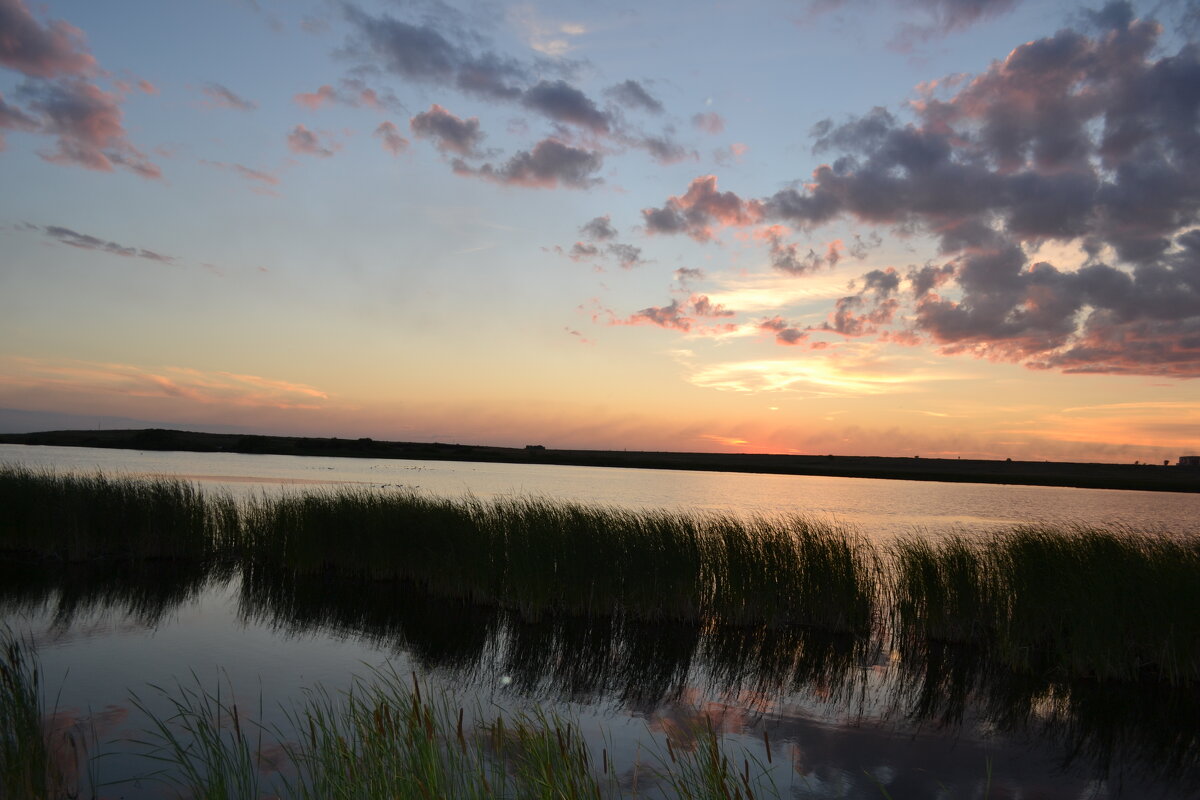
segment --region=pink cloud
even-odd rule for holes
[[[698,319],[716,319],[734,317],[736,312],[726,309],[723,305],[714,303],[706,295],[692,294],[685,301],[673,300],[666,306],[644,308],[635,312],[625,319],[619,319],[609,312],[611,325],[649,325],[686,332],[706,333],[725,332],[734,328],[733,324],[725,324],[695,328]]]
[[[721,115],[714,112],[696,113],[692,118],[692,122],[693,126],[700,130],[712,135],[717,135],[723,132],[725,128],[725,123]]]
[[[684,233],[700,242],[710,241],[714,235],[714,226],[718,225],[742,227],[757,223],[762,217],[762,206],[756,201],[742,199],[732,192],[720,192],[717,188],[717,178],[713,174],[694,178],[684,195],[670,197],[662,208],[651,208],[641,211],[648,233]]]
[[[22,94],[27,100],[29,108],[41,115],[38,132],[58,136],[57,150],[40,155],[51,163],[70,164],[100,171],[113,171],[116,164],[147,178],[161,178],[161,171],[128,141],[122,121],[123,116],[117,97],[82,79],[75,78],[51,82],[41,82],[23,87]]]
[[[333,155],[338,146],[334,145],[325,146],[321,141],[318,134],[308,129],[303,124],[298,124],[287,136],[288,147],[293,153],[311,155],[319,157],[329,157]]]
[[[414,135],[420,138],[432,139],[438,150],[444,153],[456,153],[462,156],[473,156],[483,136],[477,116],[467,119],[460,118],[438,104],[432,104],[429,110],[422,112],[411,118],[410,127]]]
[[[96,67],[96,59],[86,50],[84,33],[77,28],[61,20],[50,21],[44,26],[35,19],[23,0],[0,0],[0,64],[32,78],[48,79],[69,76],[80,76],[92,73]]]
[[[334,102],[336,98],[336,93],[332,86],[326,85],[321,85],[316,92],[310,93],[300,93],[295,95],[293,99],[298,104],[312,110],[317,110],[324,105]]]
[[[400,134],[396,125],[388,120],[379,125],[373,134],[382,140],[383,147],[394,155],[398,155],[406,149],[410,145],[409,141]]]
[[[264,171],[251,168],[241,164],[200,160],[202,164],[218,169],[233,172],[252,183],[252,191],[261,194],[276,195],[272,188],[279,185],[280,179],[275,175]]]

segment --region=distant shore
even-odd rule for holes
[[[1200,492],[1200,468],[1178,466],[962,459],[805,455],[743,454],[549,449],[537,444],[519,448],[443,443],[391,442],[378,440],[205,433],[162,429],[132,430],[69,430],[0,435],[0,444],[45,445],[163,451],[213,452],[383,459],[435,460],[709,471],[998,484],[1033,485],[1151,491]]]

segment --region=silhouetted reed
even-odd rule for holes
[[[863,633],[873,628],[877,577],[873,554],[854,534],[830,525],[798,517],[741,521],[723,515],[602,508],[536,499],[482,501],[437,499],[409,494],[349,490],[258,501],[245,515],[244,548],[252,563],[277,561],[300,574],[332,573],[369,580],[409,580],[436,592],[518,610],[534,619],[540,614],[606,615],[630,612],[643,619],[700,620],[718,618],[739,624],[812,625]]]
[[[66,798],[69,794],[69,768],[65,770],[61,750],[71,743],[63,733],[57,737],[62,741],[52,742],[53,733],[46,711],[39,667],[31,644],[7,630],[0,630],[0,798]]]
[[[914,637],[975,644],[1009,669],[1038,674],[1048,671],[1065,675],[1133,681],[1152,675],[1173,684],[1200,681],[1200,541],[1079,527],[1059,528],[1024,526],[974,542],[956,536],[937,542],[912,538],[900,542],[894,548],[892,609],[894,626],[902,646]]]
[[[9,558],[83,561],[104,558],[127,559],[203,559],[218,556],[226,547],[229,535],[238,529],[237,506],[229,496],[201,492],[193,483],[168,477],[115,477],[98,473],[89,475],[53,472],[3,464],[0,468],[0,549]]]

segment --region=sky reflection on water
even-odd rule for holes
[[[0,462],[69,470],[178,475],[244,497],[264,492],[305,491],[342,485],[406,488],[439,496],[459,497],[469,494],[479,498],[526,496],[639,508],[677,508],[745,514],[801,514],[831,517],[857,527],[873,539],[886,539],[914,532],[937,534],[955,530],[980,533],[1027,522],[1080,523],[1167,533],[1200,533],[1200,495],[1194,494],[824,477],[461,462],[355,459],[213,453],[156,452],[37,446],[0,445]]]

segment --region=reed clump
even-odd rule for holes
[[[227,496],[202,493],[193,483],[168,477],[119,477],[96,473],[91,475],[63,473],[6,465],[0,467],[0,550],[11,558],[51,559],[68,562],[101,559],[204,559],[214,557],[227,546],[229,534],[238,528],[236,503]]]
[[[742,521],[725,515],[596,507],[531,498],[492,501],[435,499],[411,494],[345,490],[259,501],[244,515],[243,548],[252,564],[279,563],[299,574],[335,574],[371,580],[407,580],[433,591],[516,609],[530,616],[559,613],[582,615],[633,613],[644,619],[681,620],[720,619],[740,624],[815,625],[838,630],[869,631],[874,623],[877,567],[873,554],[855,534],[829,524],[799,517]]]
[[[938,542],[906,540],[893,550],[894,594],[891,610],[900,637],[918,636],[977,645],[1012,670],[1135,681],[1149,676],[1175,684],[1200,680],[1200,540],[1085,527],[1022,526],[975,542],[954,537]]]

